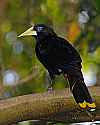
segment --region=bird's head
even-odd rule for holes
[[[51,36],[56,35],[56,34],[51,27],[47,26],[43,24],[37,24],[33,26],[17,37],[28,36],[32,35],[36,37],[34,38],[39,38],[40,39],[44,38],[48,36]]]

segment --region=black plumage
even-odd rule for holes
[[[48,71],[51,78],[51,83],[50,87],[52,87],[54,83],[55,82],[52,82],[56,74],[57,75],[63,74],[64,78],[69,81],[70,88],[72,92],[76,102],[80,104],[78,105],[82,108],[86,108],[88,105],[88,108],[93,109],[92,112],[96,107],[96,106],[92,99],[86,86],[84,82],[83,73],[82,75],[81,68],[82,68],[81,63],[82,62],[81,58],[79,54],[76,50],[68,41],[63,38],[59,37],[54,31],[53,29],[43,24],[38,24],[33,27],[30,28],[26,31],[17,37],[32,35],[36,38],[36,44],[35,49],[36,55],[39,60],[44,66]]]
[[[36,55],[39,60],[44,66],[48,71],[50,75],[51,79],[53,79],[55,75],[59,75],[59,74],[63,73],[65,79],[68,79],[70,86],[70,88],[77,103],[83,102],[85,101],[91,103],[92,103],[92,99],[84,82],[83,76],[81,70],[81,62],[82,62],[81,58],[79,54],[73,46],[66,40],[65,39],[58,36],[56,34],[53,30],[53,29],[43,24],[38,24],[34,26],[33,31],[34,29],[37,33],[37,36],[35,36],[36,40],[36,48],[35,46]]]

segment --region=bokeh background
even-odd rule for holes
[[[82,69],[86,85],[89,86],[100,86],[100,29],[100,0],[0,0],[0,99],[8,98],[10,97],[27,94],[31,93],[42,92],[46,91],[47,87],[49,83],[49,77],[47,72],[37,59],[34,51],[35,45],[35,39],[31,36],[22,38],[18,38],[17,36],[35,24],[40,23],[46,24],[54,28],[55,32],[60,36],[66,39],[77,48],[78,52],[79,51],[83,61],[82,64],[83,68]],[[64,80],[62,76],[57,76],[55,82],[55,89],[62,89],[66,86],[66,82]],[[23,122],[25,123],[20,123],[20,125],[33,125],[33,122]],[[46,123],[37,123],[40,125]],[[61,123],[56,125],[62,125]]]

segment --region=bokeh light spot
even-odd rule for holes
[[[18,82],[19,78],[19,75],[13,70],[8,70],[4,72],[3,75],[3,84],[6,85],[10,85],[10,86],[14,85]]]

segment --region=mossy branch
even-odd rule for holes
[[[66,122],[64,123],[73,122],[91,121],[94,120],[100,120],[100,87],[93,87],[89,89],[94,97],[95,97],[96,101],[97,107],[96,111],[91,114],[85,110],[86,111],[81,111],[78,107],[69,91],[69,89],[60,90],[56,90],[50,93],[49,92],[34,94],[26,95],[17,97],[9,98],[11,99],[1,100],[0,103],[0,125],[10,125],[14,123],[17,123],[21,121],[30,120],[42,120],[58,122]]]

